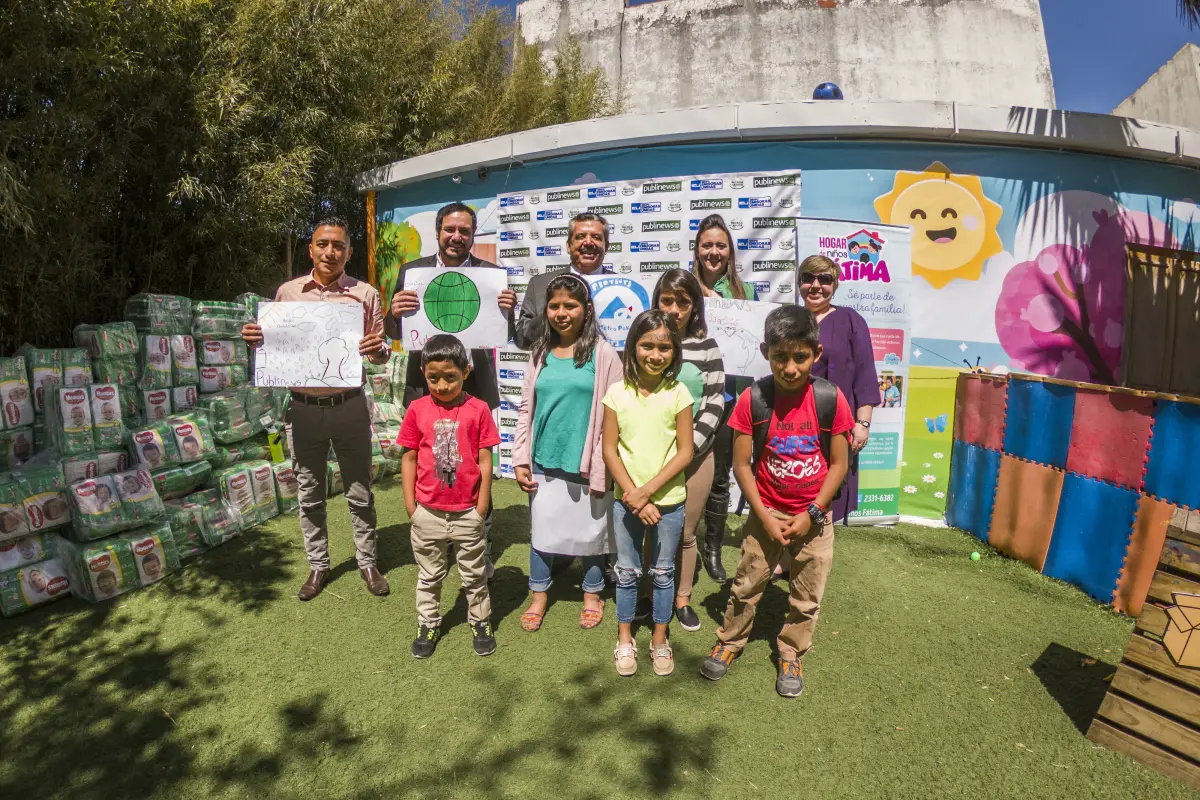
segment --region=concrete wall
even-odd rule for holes
[[[568,34],[579,39],[586,59],[605,69],[627,113],[716,103],[808,99],[817,83],[834,80],[851,100],[933,100],[1054,108],[1053,86],[1039,0],[693,0],[663,0],[626,9],[623,0],[527,0],[516,7],[524,41],[543,44],[548,55]]]
[[[1200,131],[1200,47],[1189,43],[1114,110],[1113,114],[1179,126]]]

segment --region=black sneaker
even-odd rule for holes
[[[634,620],[640,621],[648,619],[652,616],[653,611],[652,598],[644,597],[639,598],[635,609]]]
[[[415,658],[422,659],[428,658],[433,654],[440,637],[440,627],[420,623],[418,633],[411,646],[411,653]]]
[[[798,697],[803,692],[804,684],[799,661],[781,661],[776,686],[777,693],[787,698]]]
[[[470,624],[473,632],[473,647],[476,654],[482,656],[487,656],[492,654],[496,651],[497,645],[490,622],[486,620]]]
[[[708,657],[703,660],[700,667],[702,675],[712,681],[720,680],[727,673],[729,666],[739,653],[722,644],[718,643],[713,649]]]
[[[688,605],[683,607],[677,607],[675,610],[675,615],[681,626],[688,631],[696,631],[700,629],[701,625],[699,617],[691,606]]]

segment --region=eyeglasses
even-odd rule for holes
[[[834,276],[828,273],[816,274],[809,272],[803,272],[800,277],[800,281],[801,285],[810,285],[814,283],[818,283],[823,287],[829,287],[833,285],[835,281]]]

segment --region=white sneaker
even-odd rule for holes
[[[637,648],[635,642],[631,641],[629,643],[623,644],[619,642],[614,652],[614,656],[617,674],[626,677],[634,675],[637,669]]]
[[[662,645],[652,645],[652,662],[655,674],[659,676],[667,676],[673,673],[674,668],[673,653],[669,640]]]

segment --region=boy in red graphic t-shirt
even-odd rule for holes
[[[456,559],[468,601],[468,618],[473,634],[474,651],[483,657],[496,651],[496,643],[490,621],[491,605],[486,576],[484,517],[487,511],[492,473],[492,450],[501,440],[487,403],[462,392],[464,379],[470,372],[470,361],[464,345],[452,335],[440,334],[430,338],[421,352],[422,368],[430,392],[409,404],[396,442],[406,450],[402,456],[402,480],[406,507],[411,521],[411,544],[419,571],[415,597],[420,626],[410,652],[417,658],[431,657],[440,637],[440,603],[442,583],[448,571],[447,545],[455,543]]]
[[[845,397],[831,384],[815,385],[809,373],[822,352],[818,325],[812,313],[803,307],[785,306],[773,310],[766,319],[762,352],[772,368],[772,382],[745,390],[739,398],[728,424],[734,431],[733,472],[751,510],[728,606],[712,653],[700,664],[703,676],[718,681],[747,643],[758,603],[774,569],[786,550],[793,557],[788,614],[777,640],[780,660],[776,688],[783,697],[796,697],[804,690],[800,660],[810,648],[826,580],[832,564],[834,531],[828,510],[846,475],[850,460],[848,434],[854,428],[854,418]],[[756,389],[772,400],[763,404],[770,412],[758,420],[751,401]],[[767,425],[761,453],[754,453],[754,425]],[[829,399],[823,447],[818,397]]]

